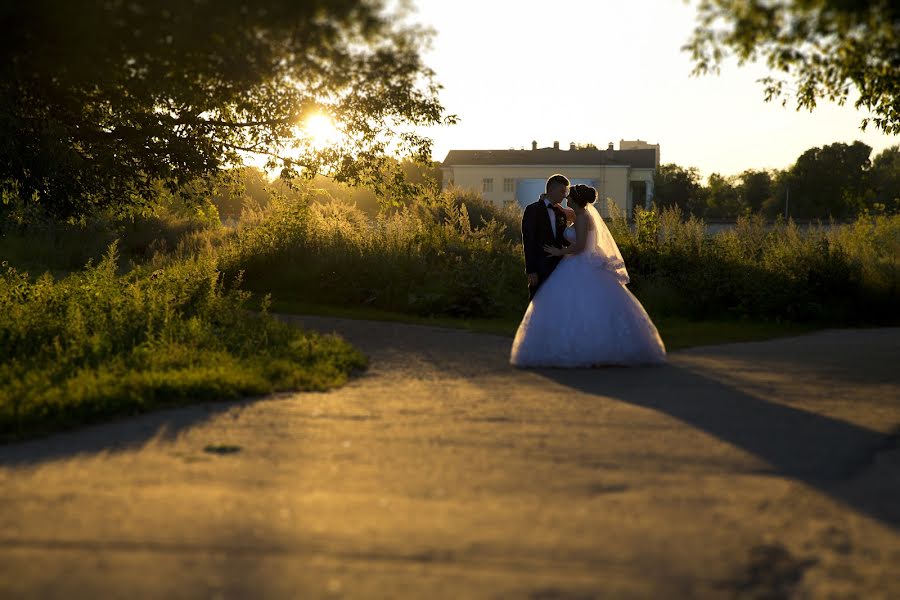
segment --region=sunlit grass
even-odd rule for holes
[[[34,279],[8,266],[0,275],[0,440],[17,439],[162,407],[263,394],[281,390],[324,390],[343,384],[353,370],[365,368],[366,359],[340,338],[309,333],[249,310],[264,307],[251,305],[249,293],[242,291],[235,281],[226,282],[209,256],[173,261],[154,269],[140,268],[119,276],[119,261],[115,245],[98,264],[57,280],[48,274]]]
[[[0,281],[0,436],[15,437],[169,405],[285,389],[322,389],[339,384],[365,360],[342,341],[301,332],[248,311],[259,311],[233,283],[242,272],[243,286],[262,296],[271,292],[274,312],[395,321],[512,336],[527,305],[518,214],[494,208],[475,195],[457,189],[414,200],[405,207],[373,217],[344,203],[318,201],[312,189],[291,197],[273,197],[264,208],[246,210],[236,228],[161,220],[129,229],[62,230],[37,237],[29,231],[0,236],[0,259],[28,266],[34,277],[10,269]],[[846,227],[800,229],[786,223],[771,228],[758,219],[743,219],[733,231],[708,237],[698,221],[683,222],[675,211],[640,215],[636,228],[616,219],[610,225],[625,255],[632,281],[630,288],[653,317],[669,351],[703,345],[764,340],[820,328],[895,323],[900,296],[900,216],[865,217]],[[125,234],[125,256],[111,255],[85,270],[79,268],[112,238]],[[38,277],[47,268],[54,276]]]

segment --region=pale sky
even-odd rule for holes
[[[699,168],[705,177],[714,171],[728,176],[750,168],[785,168],[807,148],[837,142],[862,141],[873,148],[872,157],[886,147],[900,143],[900,137],[883,135],[871,123],[865,133],[858,128],[863,115],[850,104],[841,107],[824,101],[813,113],[796,111],[791,100],[784,109],[779,102],[765,103],[759,79],[766,71],[759,67],[726,66],[720,76],[689,77],[692,67],[688,54],[680,51],[694,27],[694,7],[679,0],[452,0],[414,0],[417,11],[412,20],[432,26],[438,32],[424,58],[444,87],[440,97],[448,111],[461,117],[457,125],[426,130],[434,140],[434,159],[442,160],[449,149],[490,149],[529,148],[533,139],[543,148],[558,140],[564,149],[572,142],[591,142],[604,149],[609,142],[638,139],[661,144],[661,160]]]

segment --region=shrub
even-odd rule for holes
[[[205,400],[260,394],[283,389],[324,389],[344,382],[351,371],[365,366],[364,358],[338,338],[304,333],[264,314],[256,316],[248,312],[249,293],[239,288],[239,279],[228,286],[209,255],[169,262],[162,268],[142,268],[118,276],[117,244],[113,244],[100,262],[57,281],[49,273],[33,279],[4,263],[0,281],[0,438],[9,439],[159,407]]]
[[[215,248],[222,268],[230,273],[245,270],[249,288],[316,303],[365,306],[411,314],[474,317],[516,317],[526,304],[518,211],[502,211],[462,191],[452,189],[372,219],[352,207],[335,203],[277,202],[245,219],[238,229],[204,244]],[[635,293],[654,316],[722,317],[851,323],[894,319],[891,304],[898,301],[898,257],[900,253],[900,217],[866,216],[851,226],[812,226],[802,230],[794,222],[767,224],[761,216],[741,216],[733,229],[710,236],[704,222],[675,208],[638,210],[633,224],[611,203],[609,225],[624,255]],[[476,224],[470,205],[479,216]]]
[[[686,315],[695,318],[730,316],[804,321],[819,320],[849,323],[894,318],[887,304],[897,300],[898,222],[888,226],[890,217],[863,220],[851,226],[812,226],[803,231],[793,222],[767,225],[760,216],[740,217],[733,229],[713,235],[707,235],[703,222],[691,217],[685,221],[676,207],[659,211],[638,211],[634,234],[619,235],[621,248],[630,272],[636,295],[656,314]]]
[[[236,230],[212,241],[194,241],[194,245],[214,245],[222,269],[230,273],[244,270],[248,287],[315,302],[360,305],[412,314],[491,317],[522,309],[525,296],[523,268],[517,244],[509,239],[510,220],[501,223],[493,212],[490,220],[473,225],[467,205],[451,192],[369,218],[364,212],[345,204],[325,204],[274,199],[267,208],[241,224]]]

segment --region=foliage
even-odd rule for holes
[[[843,218],[856,216],[864,206],[866,189],[866,172],[870,165],[869,156],[872,148],[856,140],[852,145],[836,143],[817,148],[812,148],[803,153],[786,174],[782,184],[791,187],[791,214],[822,218],[832,217]]]
[[[871,208],[878,210],[900,213],[900,146],[895,145],[886,149],[873,158],[869,172],[868,188],[871,192]]]
[[[226,272],[245,271],[248,287],[273,293],[277,302],[355,307],[421,316],[517,319],[526,304],[517,214],[506,216],[496,209],[493,218],[473,219],[481,201],[450,190],[412,205],[373,217],[341,204],[273,200],[267,209],[247,215],[235,231],[207,231],[195,234],[185,253],[208,247]],[[676,207],[637,211],[633,226],[612,204],[610,227],[622,250],[632,277],[632,289],[653,315],[698,318],[742,318],[839,323],[880,322],[895,318],[890,304],[900,301],[900,218],[881,215],[863,216],[853,225],[813,225],[803,228],[791,221],[768,225],[760,215],[741,216],[735,228],[711,236],[703,220]]]
[[[249,293],[239,289],[239,277],[228,285],[210,257],[168,262],[159,268],[141,268],[120,276],[115,242],[100,262],[59,280],[47,274],[33,279],[4,262],[0,280],[0,439],[10,439],[165,406],[266,393],[286,389],[324,389],[341,384],[352,370],[364,367],[365,359],[342,340],[305,333],[265,315],[255,316],[248,313]]]
[[[731,217],[743,213],[745,204],[741,194],[741,185],[737,177],[724,177],[714,172],[709,178],[705,191],[705,206],[702,215],[708,218],[724,218]]]
[[[747,210],[752,213],[757,213],[761,211],[763,206],[773,195],[773,180],[772,175],[769,171],[748,169],[739,176],[741,190],[740,195]]]
[[[864,211],[892,214],[900,212],[900,146],[889,147],[870,160],[871,147],[857,140],[853,144],[837,143],[807,149],[788,169],[772,171],[748,170],[735,177],[726,177],[713,172],[705,185],[700,184],[698,170],[671,164],[661,166],[655,177],[656,191],[655,198],[659,207],[679,207],[683,212],[710,219],[731,219],[760,212],[770,218],[783,215],[801,219],[833,218],[850,219]]]
[[[690,212],[702,204],[700,177],[699,169],[693,168],[683,168],[674,163],[660,165],[654,175],[654,200],[660,207],[677,207],[684,211]]]
[[[182,194],[197,183],[206,183],[223,168],[242,164],[242,153],[259,153],[288,180],[325,171],[338,180],[377,187],[403,186],[402,171],[388,157],[393,150],[422,161],[430,156],[430,140],[415,133],[413,127],[455,121],[443,115],[432,73],[422,62],[419,52],[427,36],[424,30],[404,23],[379,0],[222,2],[215,3],[168,0],[118,2],[39,0],[4,4],[0,16],[4,35],[0,44],[0,194],[40,208],[58,219],[77,218],[108,208],[127,215],[154,203],[159,182]],[[318,149],[299,127],[307,116],[318,113],[330,116],[341,129],[342,141],[327,149]],[[200,188],[195,198],[207,197],[212,190]]]
[[[900,217],[862,217],[853,225],[827,227],[819,224],[802,229],[792,221],[767,225],[761,216],[739,217],[736,228],[708,236],[703,222],[694,217],[685,219],[678,208],[639,211],[634,231],[618,229],[617,239],[632,278],[633,290],[652,314],[684,316],[701,319],[725,316],[793,321],[819,321],[847,324],[896,320],[892,305],[900,301]]]
[[[157,252],[174,248],[185,235],[195,231],[220,227],[220,215],[213,201],[186,202],[180,194],[172,195],[165,190],[160,190],[158,201],[146,214],[129,218],[118,218],[108,213],[101,213],[77,223],[59,223],[51,219],[30,219],[11,211],[5,221],[0,221],[0,260],[6,260],[17,268],[39,273],[47,271],[60,276],[81,269],[89,260],[99,258],[111,243],[119,239],[119,266],[126,269],[131,263],[144,263]]]
[[[854,105],[872,112],[875,125],[887,134],[900,134],[900,79],[897,75],[900,52],[900,5],[892,0],[814,0],[766,2],[742,0],[700,0],[698,7],[698,25],[684,49],[689,51],[695,66],[695,74],[717,72],[727,55],[734,54],[742,64],[763,58],[770,70],[783,74],[793,82],[772,75],[763,79],[767,101],[784,96],[789,85],[794,85],[797,108],[814,109],[818,100],[823,98],[843,104],[849,98],[851,87],[860,95]],[[870,120],[867,116],[861,123],[864,130]]]
[[[339,383],[364,360],[341,341],[307,334],[274,322],[266,314],[254,318],[245,288],[273,294],[278,306],[322,306],[371,314],[406,314],[416,318],[463,319],[477,327],[513,326],[527,304],[517,213],[500,210],[461,190],[434,192],[402,207],[369,215],[347,203],[323,201],[314,185],[295,189],[295,197],[268,193],[265,205],[247,204],[235,226],[200,226],[179,231],[177,242],[140,249],[138,241],[152,236],[143,230],[121,231],[124,247],[133,247],[130,266],[122,263],[117,244],[98,263],[59,279],[46,273],[34,279],[6,265],[0,283],[0,435],[17,436],[177,403],[294,388],[317,389]],[[741,216],[734,229],[711,235],[702,220],[676,206],[636,212],[633,225],[612,204],[609,225],[623,253],[632,281],[630,287],[664,331],[668,322],[683,342],[695,338],[683,319],[717,322],[733,319],[769,324],[753,334],[764,337],[783,327],[894,323],[900,298],[900,215],[864,212],[853,224],[800,226],[792,221],[767,224],[760,215]],[[95,237],[95,249],[101,239],[96,230],[54,240],[47,254]],[[9,257],[7,237],[0,241],[0,256]],[[708,325],[702,337],[719,340]],[[743,325],[728,334],[742,340]]]
[[[271,291],[277,296],[297,297],[313,302],[358,305],[422,315],[438,314],[463,317],[495,316],[521,307],[522,264],[515,244],[510,241],[509,224],[495,220],[473,222],[466,205],[456,201],[451,193],[443,193],[422,204],[413,204],[377,215],[373,220],[354,206],[273,199],[267,209],[251,216],[233,232],[216,241],[194,242],[215,246],[222,268],[228,272],[245,271],[247,284],[253,289]]]

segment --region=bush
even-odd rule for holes
[[[783,320],[854,323],[895,319],[889,304],[900,299],[897,288],[900,233],[900,219],[887,217],[865,218],[850,226],[812,226],[803,231],[793,222],[778,222],[771,227],[759,216],[740,217],[734,229],[714,235],[707,235],[703,222],[692,217],[686,221],[676,209],[639,211],[634,232],[618,232],[619,243],[631,275],[635,294],[657,315],[682,315],[697,318],[729,316]]]
[[[258,317],[248,312],[249,293],[239,289],[239,279],[228,286],[209,255],[168,262],[162,268],[138,268],[120,277],[116,242],[99,263],[57,281],[49,273],[34,279],[3,263],[4,271],[0,276],[0,438],[11,439],[152,408],[206,400],[237,397],[287,389],[325,389],[343,383],[351,371],[365,366],[365,358],[340,339],[306,333],[271,319],[264,311]]]
[[[96,253],[98,245],[123,234],[131,265],[124,265],[116,245],[97,264],[59,279],[46,274],[35,279],[6,266],[0,282],[0,435],[10,437],[196,399],[236,396],[290,388],[321,389],[341,382],[365,360],[338,339],[307,334],[248,312],[249,297],[242,287],[305,303],[374,308],[414,315],[519,319],[527,304],[518,210],[500,210],[469,193],[451,188],[372,216],[346,203],[323,201],[312,186],[288,198],[275,193],[265,205],[248,205],[235,227],[218,227],[201,214],[187,219],[170,212],[128,228],[56,230],[50,250],[26,236],[3,239],[4,259],[11,247],[26,256],[48,257],[65,264]],[[854,324],[896,322],[896,306],[900,305],[900,216],[862,215],[854,224],[801,227],[790,221],[767,224],[759,215],[741,218],[734,229],[710,236],[704,223],[675,209],[637,211],[633,225],[611,205],[609,226],[623,253],[632,281],[631,288],[654,318],[667,316]]]
[[[188,255],[200,247],[214,248],[222,269],[231,274],[244,270],[248,287],[313,302],[346,305],[358,305],[419,315],[445,315],[465,317],[494,317],[523,309],[526,296],[521,252],[509,233],[511,218],[499,222],[497,211],[491,212],[481,203],[479,221],[474,225],[466,203],[453,191],[370,218],[357,208],[340,203],[292,202],[275,198],[266,209],[247,216],[236,230],[223,236],[195,236],[185,249]]]
[[[452,189],[392,212],[383,212],[373,219],[346,204],[275,200],[268,208],[248,215],[236,230],[197,237],[191,251],[202,245],[217,254],[221,268],[230,273],[245,270],[249,288],[312,303],[369,307],[417,315],[516,318],[527,304],[518,211],[500,211],[474,195]],[[900,216],[865,216],[852,225],[811,226],[803,230],[792,222],[769,225],[759,215],[740,218],[734,229],[710,236],[703,221],[683,214],[678,207],[638,211],[633,225],[611,204],[609,225],[622,250],[632,281],[631,288],[653,316],[684,316],[697,319],[726,317],[839,323],[880,322],[895,319],[892,307],[899,299]]]

